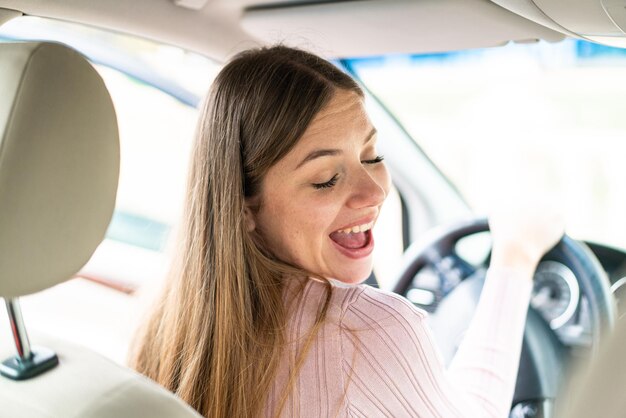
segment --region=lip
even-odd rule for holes
[[[351,228],[355,226],[360,225],[367,224],[371,222],[375,223],[375,220],[378,218],[375,216],[371,216],[363,218],[362,218],[358,220],[344,226],[338,228],[333,231],[333,232],[337,232],[343,230]]]

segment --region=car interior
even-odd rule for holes
[[[546,187],[567,204],[568,235],[545,256],[536,273],[511,417],[619,417],[625,409],[618,394],[626,375],[619,369],[626,276],[626,229],[621,146],[626,130],[621,112],[626,94],[620,82],[626,63],[626,3],[622,0],[368,0],[177,0],[100,1],[0,0],[0,247],[3,260],[0,291],[8,312],[0,315],[0,417],[198,416],[193,410],[170,393],[126,367],[125,360],[136,326],[165,277],[180,215],[188,155],[202,96],[225,61],[241,50],[280,42],[321,54],[357,79],[366,90],[368,111],[382,139],[380,145],[395,186],[376,232],[383,235],[368,284],[397,292],[428,313],[445,362],[452,358],[477,302],[489,256],[486,194],[493,185],[512,188],[520,178]],[[565,171],[556,173],[553,165],[543,167],[549,152]],[[515,182],[489,165],[501,171],[518,169]],[[555,130],[556,121],[566,126],[563,132]]]

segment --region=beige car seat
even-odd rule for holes
[[[0,417],[60,417],[199,417],[189,406],[155,383],[88,350],[45,336],[32,335],[32,348],[21,314],[18,297],[51,287],[72,277],[87,261],[104,236],[114,208],[119,170],[119,145],[116,118],[112,102],[103,82],[96,71],[80,54],[59,43],[0,43],[0,296],[6,301],[14,341],[0,341]]]

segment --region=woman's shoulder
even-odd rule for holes
[[[332,325],[351,328],[366,324],[379,324],[389,328],[409,323],[413,325],[418,324],[427,316],[426,312],[416,307],[403,296],[363,284],[352,285],[333,280],[326,282],[310,279],[305,285],[298,299],[297,311],[308,312],[312,315],[317,315],[319,307],[328,300],[328,308],[326,318],[327,325]]]
[[[331,284],[333,288],[333,303],[340,308],[342,323],[360,322],[365,321],[369,323],[390,323],[399,320],[409,319],[413,321],[423,319],[427,316],[426,312],[416,307],[404,297],[395,293],[379,289],[365,284],[353,285],[349,285],[332,280]]]

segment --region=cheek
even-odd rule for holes
[[[337,198],[330,193],[317,195],[292,193],[288,200],[281,196],[268,196],[272,201],[266,200],[266,204],[259,213],[259,229],[271,251],[284,260],[292,262],[306,268],[314,268],[319,260],[324,243],[330,228],[338,212],[337,203]]]
[[[316,240],[315,236],[325,229],[324,223],[328,218],[323,206],[305,196],[300,196],[296,193],[287,193],[289,199],[282,194],[270,194],[266,196],[257,218],[258,230],[272,251],[282,258],[289,258],[292,262],[295,255],[308,252],[304,245],[309,245]]]
[[[292,243],[291,248],[286,249],[291,257],[294,263],[312,272],[323,275],[327,270],[327,259],[330,242],[328,235],[338,212],[335,202],[329,202],[330,199],[311,199],[310,196],[306,203],[302,205],[302,210],[292,219],[298,224],[296,226],[298,233],[292,236],[284,237]]]
[[[336,214],[335,203],[329,199],[323,198],[321,199],[316,196],[305,195],[300,197],[295,196],[289,201],[290,208],[289,212],[285,214],[285,219],[289,220],[291,235],[295,240],[299,246],[308,245],[308,250],[317,245],[321,239],[327,235],[328,229],[332,223]]]

